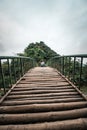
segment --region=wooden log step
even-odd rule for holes
[[[13,124],[9,125],[2,125],[0,126],[0,130],[86,130],[87,126],[87,118],[77,118],[79,119],[67,120],[62,121],[48,122],[33,124],[23,124],[11,125]]]
[[[81,102],[77,102],[65,103],[60,103],[46,104],[39,104],[25,105],[11,106],[2,106],[1,105],[0,110],[1,115],[3,112],[3,114],[6,113],[33,113],[38,112],[36,113],[41,112],[56,111],[62,111],[67,110],[78,109],[87,107],[87,102],[85,101]]]
[[[42,103],[40,104],[44,103],[42,104],[53,103],[59,103],[72,102],[84,101],[84,99],[82,98],[68,98],[66,99],[56,99],[42,100],[29,100],[17,101],[19,100],[13,101],[5,101],[1,104],[4,105],[20,105],[33,104],[37,104],[35,103],[39,104]]]
[[[81,108],[83,109],[78,109],[65,111],[61,111],[57,112],[59,111],[53,112],[54,111],[50,112],[37,113],[27,114],[29,113],[25,114],[0,114],[0,124],[6,124],[4,125],[9,124],[17,124],[22,123],[20,124],[25,124],[29,123],[27,124],[42,122],[47,122],[58,121],[70,119],[83,118],[85,117],[86,119],[87,115],[87,108]]]
[[[21,95],[25,94],[23,95],[28,94],[37,94],[50,93],[55,93],[68,92],[75,92],[77,90],[73,89],[68,89],[62,90],[63,89],[59,90],[35,90],[31,91],[33,90],[29,91],[22,91],[18,92],[20,91],[12,92],[11,91],[10,95],[16,95],[23,94]]]
[[[72,95],[74,96],[70,95],[65,95],[67,96],[55,96],[49,97],[51,96],[47,97],[37,97],[23,98],[17,98],[19,97],[12,98],[10,97],[10,100],[13,101],[18,100],[16,101],[22,100],[20,101],[27,100],[40,100],[38,99],[42,100],[53,99],[59,99],[72,98],[80,98],[82,96],[80,95]],[[6,98],[6,101],[9,100],[9,98]]]
[[[61,82],[55,81],[57,82],[50,81],[49,83],[52,85],[54,83],[55,84],[58,86],[64,86],[71,85],[67,82]],[[25,82],[27,81],[23,82],[25,81],[20,81],[20,84],[26,84],[30,85],[31,84],[36,85],[40,84],[38,85],[43,85],[41,84],[45,85],[46,84],[47,85],[45,80],[45,83],[37,82],[33,83],[35,82]],[[55,85],[53,85],[53,86],[54,86]],[[51,84],[51,83],[52,83],[52,84]]]
[[[28,88],[33,87],[54,87],[52,88],[57,87],[69,87],[70,85],[69,84],[65,85],[66,84],[60,85],[58,85],[54,83],[55,84],[51,83],[53,84],[48,83],[50,84],[45,83],[41,83],[35,84],[36,83],[32,84],[34,83],[29,84],[25,84],[19,83],[21,84],[16,84],[18,85],[14,88],[19,88],[30,87]]]
[[[30,81],[35,82],[48,81],[60,81],[64,82],[62,81],[66,82],[66,80],[61,77],[52,78],[54,77],[50,78],[52,77],[38,77],[34,78],[36,77],[32,78],[26,77],[28,78],[24,77],[20,80],[23,81],[21,80],[28,82]]]
[[[20,81],[22,82],[23,81],[27,83],[30,82],[53,82],[51,81],[56,82],[66,82],[66,80],[62,79],[63,78],[57,79],[50,79],[52,78],[48,79],[42,79],[44,78],[40,79],[28,79],[24,78]]]
[[[51,74],[53,75],[47,75],[49,74],[45,75],[37,75],[39,74],[35,75],[29,74],[31,75],[25,74],[23,78],[27,78],[34,79],[38,77],[39,78],[44,78],[42,79],[51,78],[63,78],[59,75],[55,75]],[[35,77],[34,78],[34,76],[35,76]]]
[[[57,87],[52,87],[48,86],[50,87],[46,86],[48,87],[21,87],[23,88],[19,87],[15,87],[12,91],[23,91],[28,90],[26,91],[31,90],[54,90],[67,89],[75,89],[71,86],[67,86],[59,87],[55,86]]]
[[[32,97],[30,98],[35,97],[47,97],[51,96],[49,97],[58,96],[62,96],[73,95],[71,96],[75,95],[79,95],[78,92],[63,92],[61,93],[52,93],[38,94],[33,94],[29,95],[31,94],[26,95],[28,94],[24,95],[10,95],[10,94],[5,98],[7,99],[9,99],[14,98],[12,99],[19,98],[27,98]]]
[[[50,75],[47,74],[45,75],[46,74],[42,75],[43,74],[40,75],[36,74],[38,75],[26,74],[25,73],[24,78],[32,78],[33,79],[38,77],[39,78],[44,78],[45,79],[50,77],[51,78],[58,78],[59,77],[60,78],[62,76],[58,75],[52,75],[54,74]]]
[[[27,76],[23,76],[23,78],[17,82],[16,86],[14,85],[8,93],[1,99],[0,114],[0,129],[3,130],[54,130],[82,130],[86,130],[87,126],[87,101],[85,97],[76,87],[62,76],[58,71],[49,67],[36,67],[27,73]]]

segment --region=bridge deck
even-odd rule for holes
[[[86,130],[87,128],[87,102],[86,98],[82,94],[75,86],[66,79],[58,72],[54,69],[49,67],[37,67],[33,69],[32,69],[22,77],[20,81],[18,81],[16,85],[12,87],[11,91],[10,91],[2,102],[0,108],[0,130],[79,130]]]

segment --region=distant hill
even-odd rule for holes
[[[57,55],[60,55],[58,54],[45,44],[44,42],[40,41],[40,43],[36,42],[37,43],[30,43],[24,50],[24,55],[35,59],[38,63],[42,60],[44,60],[46,62],[51,58]]]

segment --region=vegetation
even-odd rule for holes
[[[24,52],[24,56],[27,56],[35,59],[38,64],[39,64],[40,61],[43,60],[46,62],[51,58],[57,55],[60,55],[58,54],[50,48],[43,42],[41,41],[40,43],[36,42],[37,43],[31,43],[25,48]]]
[[[29,68],[30,65],[30,68],[32,63],[28,61],[30,60],[28,59],[29,60],[25,59],[22,61],[19,60],[21,59],[12,59],[14,60],[10,60],[9,66],[8,68],[8,60],[6,60],[2,63],[3,73],[4,78],[5,82],[5,90],[8,90],[12,83],[13,85],[17,79],[18,80],[20,77],[21,75],[19,74],[23,72],[21,71],[26,72]],[[42,60],[44,60],[46,63],[51,57],[55,57],[53,56],[58,55],[55,51],[51,50],[44,42],[39,42],[41,43],[35,42],[37,43],[31,43],[24,49],[24,53],[18,53],[17,55],[21,56],[25,56],[35,59],[35,60],[37,63],[38,66],[40,62]],[[2,90],[3,90],[2,85],[3,87],[2,82],[2,78],[0,73],[0,86],[2,93],[3,95],[3,91]],[[24,62],[22,63],[23,67],[22,69],[21,67],[21,63],[19,62]],[[9,68],[10,66],[10,71],[9,73]]]
[[[1,66],[0,69],[0,96],[4,94],[4,92],[8,91],[11,86],[22,76],[23,76],[24,73],[30,69],[33,65],[33,60],[32,60],[29,58],[26,59],[22,58],[17,58],[19,57],[15,58],[15,57],[12,59],[5,59],[5,61],[3,61]]]
[[[58,54],[49,47],[42,41],[41,42],[31,43],[24,49],[24,53],[18,53],[17,55],[21,56],[25,56],[33,58],[37,63],[38,66],[42,60],[45,61],[46,64],[51,58],[57,56],[61,56]],[[4,71],[3,71],[4,73],[6,88],[8,88],[10,84],[10,82],[14,83],[14,79],[15,75],[17,80],[18,80],[20,76],[20,72],[23,71],[20,69],[22,69],[20,65],[20,61],[19,61],[16,59],[14,60],[15,64],[15,70],[14,68],[14,64],[12,59],[10,63],[11,71],[10,69],[11,73],[12,81],[10,81],[9,73],[8,68],[8,63],[7,61],[3,62],[2,66]],[[70,67],[69,66],[69,60],[67,61],[65,61],[64,68],[65,66],[64,73],[67,77],[68,74],[70,74],[71,78],[72,81],[73,75],[73,62],[75,61],[71,60]],[[81,82],[81,86],[87,86],[87,64],[84,64],[83,66],[82,73]],[[78,85],[79,79],[79,70],[80,65],[79,61],[76,61],[75,68],[75,77],[74,81],[75,80],[74,82],[77,84],[75,85]],[[59,69],[60,68],[60,64],[61,60],[59,61],[57,61],[57,59],[54,61],[53,59],[53,67],[55,67]],[[25,61],[27,62],[23,62],[24,70],[22,70],[26,72],[29,69],[26,69],[30,66],[31,66],[29,62]],[[2,78],[0,73],[0,87],[2,86],[2,82],[1,80]],[[83,91],[86,90],[87,90],[87,89],[82,89]],[[59,63],[59,67],[58,65]],[[69,71],[70,69],[70,73]],[[55,66],[54,64],[55,63]]]
[[[69,63],[69,58],[65,59],[67,58],[64,58],[64,65],[62,59],[59,57],[55,57],[53,58],[48,61],[48,65],[50,65],[55,68],[57,68],[60,72],[61,70],[61,74],[62,73],[73,82],[74,82],[75,85],[80,87],[83,93],[84,91],[86,95],[87,93],[87,64],[85,63],[83,63],[82,67],[82,71],[81,76],[80,78],[81,65],[81,61],[77,58],[75,62],[75,67],[74,64],[74,60],[75,59],[71,58]]]

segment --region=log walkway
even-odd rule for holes
[[[69,81],[55,69],[48,67],[35,67],[25,74],[11,89],[1,100],[0,103],[1,103],[0,108],[0,130],[86,130],[87,128],[87,100],[85,96]]]

